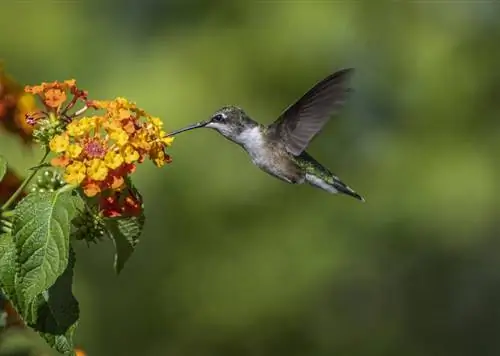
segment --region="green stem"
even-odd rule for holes
[[[36,169],[32,170],[31,174],[23,181],[19,187],[14,193],[0,209],[1,211],[5,211],[6,210],[16,201],[19,196],[24,190],[25,188],[37,173],[40,167]],[[48,149],[40,161],[38,165],[39,166],[43,163],[49,154],[49,150]]]

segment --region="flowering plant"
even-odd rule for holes
[[[40,145],[44,152],[43,158],[29,173],[24,180],[18,179],[7,163],[5,156],[0,156],[0,220],[0,276],[1,296],[17,316],[17,323],[30,327],[36,331],[57,351],[66,355],[75,355],[73,336],[79,317],[79,305],[72,292],[73,270],[76,261],[72,245],[78,241],[96,243],[106,236],[113,240],[116,249],[114,265],[118,274],[138,244],[145,220],[142,197],[133,183],[132,177],[137,165],[148,159],[159,167],[172,162],[166,150],[174,141],[163,129],[161,119],[148,114],[134,103],[120,97],[107,101],[91,100],[86,91],[79,89],[75,80],[59,81],[26,87],[22,91],[0,71],[0,124],[9,131],[19,134],[26,143]],[[37,109],[35,98],[41,105]]]

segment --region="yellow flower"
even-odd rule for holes
[[[80,123],[82,119],[80,120],[75,120],[69,123],[66,128],[66,133],[67,131],[68,135],[75,137],[81,136],[85,134],[85,131]]]
[[[49,147],[51,151],[58,153],[65,152],[68,147],[69,143],[69,139],[68,135],[64,134],[60,135],[58,135],[52,138],[50,142],[49,143]]]
[[[76,119],[69,123],[66,128],[66,132],[73,137],[77,137],[82,136],[90,132],[91,130],[96,128],[98,123],[100,119],[95,116],[93,117],[84,117],[80,119]]]
[[[109,105],[109,101],[103,100],[92,100],[91,102],[92,106],[98,109],[104,109]]]
[[[156,166],[159,167],[163,166],[165,163],[165,154],[163,150],[153,150],[155,151],[151,151],[150,156]]]
[[[120,121],[118,120],[108,120],[103,123],[103,128],[106,130],[112,132],[122,128],[122,126]]]
[[[83,149],[80,145],[74,144],[70,144],[67,148],[67,150],[66,150],[70,158],[77,158],[81,153]]]
[[[119,120],[122,120],[130,117],[132,113],[129,110],[121,108],[122,109],[118,109],[118,111],[117,115],[116,115]]]
[[[163,142],[165,145],[170,146],[171,146],[172,142],[174,141],[174,137],[170,137],[162,135],[161,142]]]
[[[130,101],[127,99],[123,97],[116,97],[113,103],[114,103],[116,108],[119,109],[133,110],[137,108],[135,102]]]
[[[157,117],[151,117],[151,119],[150,119],[152,124],[158,128],[164,127],[163,126],[163,122]]]
[[[166,163],[170,161],[170,157],[165,154],[164,150],[164,146],[160,141],[159,143],[158,141],[153,144],[151,149],[149,152],[150,159],[152,160],[157,167],[162,167]]]
[[[93,116],[89,117],[84,117],[79,120],[80,121],[80,125],[82,126],[84,130],[89,131],[92,129],[96,128],[98,124],[102,121],[102,118],[98,116]]]
[[[116,152],[110,151],[108,151],[105,156],[104,159],[105,164],[111,169],[115,169],[119,167],[124,161],[123,156]]]
[[[151,146],[151,145],[148,141],[148,133],[145,129],[142,129],[138,130],[130,141],[130,142],[135,148],[144,150],[149,151]]]
[[[76,87],[76,80],[74,79],[70,79],[68,80],[64,80],[64,85],[68,86],[70,88]]]
[[[103,161],[99,159],[92,159],[92,160],[88,162],[88,167],[87,171],[89,178],[90,178],[97,181],[101,181],[105,180],[108,174],[108,169]]]
[[[64,179],[69,184],[79,185],[84,179],[86,175],[86,168],[84,164],[80,162],[76,161],[66,167]]]
[[[130,145],[126,145],[122,150],[122,154],[124,159],[126,163],[131,163],[137,161],[139,158],[140,157],[138,152]]]
[[[121,118],[125,118],[129,116],[132,112],[138,115],[139,116],[146,116],[146,114],[143,110],[138,108],[135,102],[130,101],[125,98],[121,97],[117,97],[115,100],[111,102],[111,106],[107,109],[111,109],[111,111],[115,111],[115,115]],[[125,110],[129,111],[128,116],[127,113],[123,111],[121,110]],[[124,117],[123,115],[127,115],[127,116]]]
[[[124,146],[127,142],[129,137],[126,132],[122,129],[120,128],[118,128],[110,133],[110,138],[115,141],[118,146]]]

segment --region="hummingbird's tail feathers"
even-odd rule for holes
[[[341,193],[348,195],[357,199],[361,201],[361,202],[365,202],[365,199],[351,188],[345,184],[339,179],[337,177],[333,177],[333,184],[332,184],[335,189]]]
[[[324,190],[331,193],[335,194],[339,193],[351,196],[365,203],[365,199],[351,188],[344,183],[337,177],[333,175],[327,176],[327,178],[320,178],[319,176],[309,173],[305,177],[307,182],[312,185],[316,187]]]

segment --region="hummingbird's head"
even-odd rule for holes
[[[246,113],[241,108],[234,106],[225,106],[215,112],[208,120],[194,124],[170,133],[169,136],[172,136],[182,132],[198,128],[210,128],[216,130],[225,137],[234,141],[238,139],[236,138],[246,129],[254,126],[257,124],[248,117]]]

